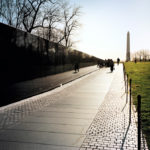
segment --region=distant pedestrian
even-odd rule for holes
[[[117,57],[117,63],[119,66],[120,61],[119,57],[118,59]]]
[[[136,57],[134,61],[136,63],[137,62]]]
[[[100,69],[102,65],[101,61],[99,60],[97,63],[97,67]]]
[[[113,72],[114,68],[114,63],[112,59],[110,62],[110,71]]]
[[[79,73],[79,64],[76,62],[74,66],[75,73],[76,72],[78,71]]]

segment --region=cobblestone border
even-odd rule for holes
[[[109,92],[107,93],[104,101],[100,107],[98,112],[90,127],[87,132],[87,135],[80,149],[81,150],[137,150],[137,127],[135,122],[136,120],[135,119],[133,109],[132,112],[132,120],[130,124],[129,121],[129,103],[126,104],[126,96],[124,87],[124,83],[122,75],[120,75],[121,71],[116,71],[115,74],[114,78],[111,85]],[[142,150],[148,150],[148,147],[144,148],[142,144]]]

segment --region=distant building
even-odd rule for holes
[[[130,34],[131,33],[127,32],[127,43],[126,56],[126,61],[130,61]]]

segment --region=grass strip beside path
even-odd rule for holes
[[[137,106],[137,95],[141,95],[142,99],[141,100],[141,105],[142,123],[142,127],[143,132],[145,135],[148,145],[148,146],[150,150],[150,62],[136,62],[138,63],[130,62],[126,62],[125,64],[125,68],[126,72],[129,76],[129,79],[132,79],[132,92],[133,104]]]

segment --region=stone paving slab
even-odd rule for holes
[[[49,123],[56,124],[60,124],[67,125],[65,124],[72,125],[89,125],[90,123],[93,119],[76,118],[64,118],[66,117],[62,118],[57,118],[51,117],[53,118],[47,117],[40,117],[33,116],[25,118],[22,122],[41,123]]]
[[[14,149],[15,150],[77,150],[80,148],[76,147],[68,147],[67,145],[67,147],[60,145],[62,146],[47,145],[37,144],[29,143],[13,142],[8,142],[0,141],[0,149],[3,150],[12,150],[13,147]]]
[[[38,112],[33,114],[33,116],[37,117],[41,117],[56,118],[77,118],[81,119],[79,118],[86,119],[92,119],[93,118],[93,114],[87,114],[83,113],[85,114],[81,113],[79,114],[80,113],[75,114],[77,113],[72,113],[60,112],[62,113],[58,112],[45,112],[41,111],[43,112]]]
[[[85,135],[79,134],[74,134],[56,133],[44,132],[34,131],[16,130],[7,130],[7,134],[6,132],[2,132],[0,138],[0,140],[4,141],[15,142],[31,143],[38,144],[54,145],[63,146],[69,146],[80,147],[85,137]]]
[[[92,122],[94,117],[98,110],[99,105],[103,102],[105,96],[108,91],[111,82],[106,82],[105,88],[103,87],[105,80],[112,80],[113,74],[106,76],[107,71],[108,73],[108,68],[104,68],[90,75],[76,83],[69,86],[59,91],[55,92],[51,94],[48,93],[43,96],[36,97],[32,98],[27,102],[23,102],[23,105],[19,105],[13,106],[13,109],[4,109],[3,112],[4,116],[10,118],[8,119],[3,118],[1,123],[3,124],[2,129],[3,129],[0,134],[0,142],[4,144],[6,150],[7,150],[7,144],[9,150],[9,146],[15,143],[18,147],[22,143],[24,143],[23,146],[31,145],[32,149],[34,150],[34,145],[49,145],[50,150],[52,147],[61,150],[60,146],[67,149],[71,149],[80,148],[86,136],[86,131],[89,127]],[[91,94],[91,91],[94,91],[94,94]],[[15,117],[17,121],[15,123]],[[9,122],[12,121],[12,124]],[[80,93],[82,93],[80,97]],[[11,148],[14,149],[14,147]]]
[[[83,109],[72,108],[68,108],[64,109],[59,107],[60,108],[56,107],[53,107],[55,106],[51,107],[47,106],[47,107],[42,110],[42,111],[55,112],[64,112],[73,113],[77,113],[81,114],[79,113],[86,114],[94,114],[98,111],[94,109],[88,109],[88,111],[86,111]]]
[[[41,123],[40,124],[34,123],[24,122],[10,129],[14,130],[12,129],[17,130],[21,130],[34,131],[49,132],[63,133],[76,134],[86,134],[86,132],[89,126],[87,125],[88,126],[83,125],[85,126],[77,125],[79,126],[75,125],[70,125],[66,124],[66,125],[59,124]]]

